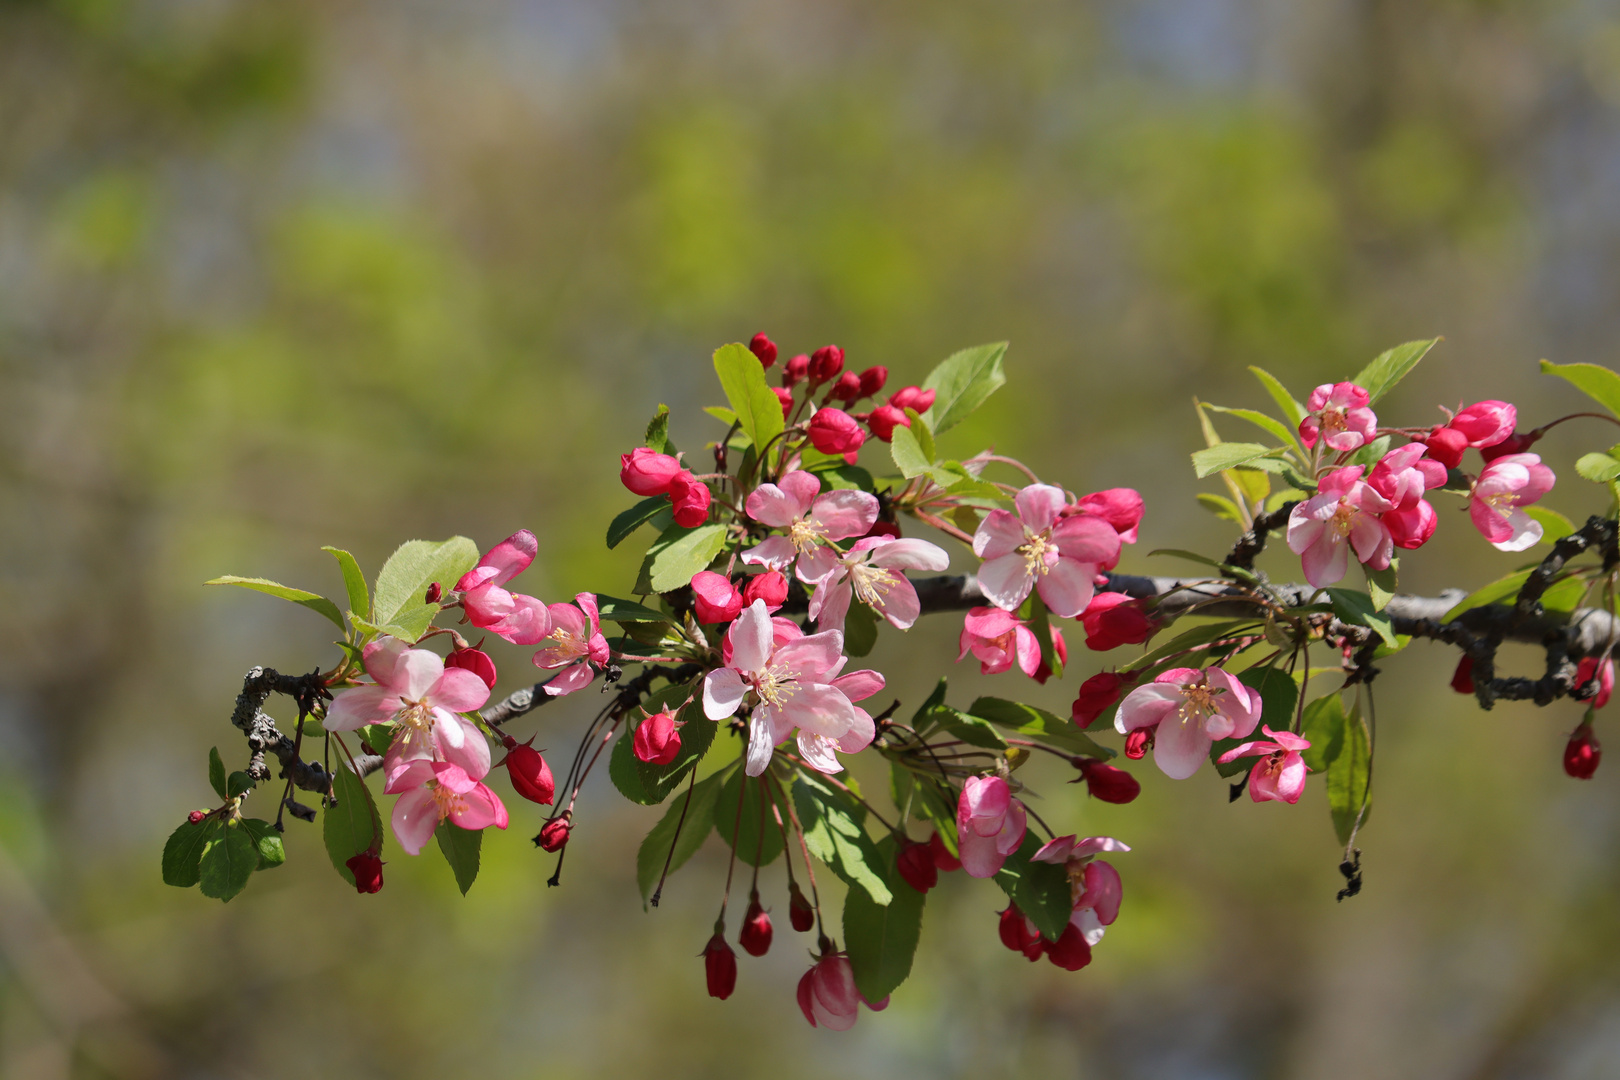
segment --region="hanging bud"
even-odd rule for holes
[[[1072,761],[1079,769],[1090,794],[1101,801],[1116,804],[1131,803],[1140,793],[1140,785],[1136,778],[1126,771],[1089,758],[1077,757]]]
[[[633,752],[638,759],[649,764],[668,765],[678,756],[682,743],[673,715],[666,709],[651,715],[638,726],[633,737]]]
[[[844,351],[836,345],[829,345],[817,349],[811,354],[808,371],[808,376],[813,385],[831,381],[839,377],[844,365]]]
[[[790,924],[795,931],[801,933],[810,931],[815,923],[814,909],[795,881],[790,886]]]
[[[1015,904],[1010,902],[1008,908],[999,913],[999,935],[1002,942],[1009,950],[1022,953],[1031,963],[1040,958],[1046,947],[1046,942],[1034,925]]]
[[[750,903],[744,918],[743,926],[739,936],[739,942],[747,953],[755,957],[764,956],[768,951],[772,942],[773,930],[769,914],[761,905],[757,891],[752,891],[750,898]]]
[[[552,773],[541,753],[532,748],[532,737],[528,743],[519,744],[507,737],[509,741],[507,757],[504,762],[514,789],[525,799],[546,806],[553,802],[555,785]],[[557,848],[547,847],[548,852]],[[564,843],[567,836],[564,829]]]
[[[903,411],[891,405],[880,405],[872,410],[867,419],[867,424],[874,437],[884,442],[891,442],[895,427],[910,427],[910,420]]]
[[[568,842],[571,830],[571,821],[566,815],[548,820],[533,842],[543,850],[549,852],[556,852],[562,849]]]
[[[906,841],[897,859],[897,868],[901,877],[917,892],[925,894],[937,884],[939,869],[935,866],[933,851],[928,843],[914,843]]]
[[[1091,960],[1091,947],[1081,929],[1071,922],[1066,926],[1057,940],[1046,947],[1046,954],[1050,962],[1068,971],[1076,971],[1088,965]]]
[[[1131,731],[1127,736],[1124,751],[1127,758],[1139,761],[1154,744],[1154,728],[1138,728]]]
[[[755,334],[750,341],[749,348],[759,360],[766,370],[775,364],[778,354],[778,348],[765,333],[761,332]]]
[[[810,356],[803,354],[799,354],[790,359],[784,366],[782,378],[784,387],[792,388],[807,377],[810,364]]]
[[[357,891],[362,894],[377,893],[383,886],[382,868],[384,864],[375,852],[364,851],[346,860],[345,864],[353,874]]]
[[[453,649],[445,659],[444,664],[446,668],[459,668],[470,671],[479,677],[488,688],[493,688],[497,680],[496,668],[491,657],[479,648]]]
[[[1563,761],[1565,773],[1574,778],[1588,780],[1595,774],[1601,759],[1601,747],[1591,728],[1589,723],[1583,723],[1573,734],[1564,750]]]
[[[1478,449],[1481,456],[1487,463],[1499,457],[1527,452],[1542,436],[1538,431],[1523,433],[1514,433],[1496,444]]]
[[[785,604],[789,588],[789,584],[785,576],[777,571],[771,570],[748,579],[742,593],[743,607],[750,607],[755,600],[763,600],[769,613],[774,613]]]
[[[1614,668],[1612,660],[1607,658],[1587,657],[1578,662],[1575,684],[1577,691],[1596,680],[1596,690],[1588,701],[1590,709],[1602,709],[1611,698],[1614,686]]]
[[[865,440],[865,434],[853,418],[841,409],[829,408],[820,409],[811,420],[808,429],[809,439],[816,449],[825,454],[842,454],[851,453],[859,449]]]
[[[1462,694],[1473,694],[1475,690],[1472,674],[1473,662],[1471,656],[1464,654],[1459,660],[1450,683],[1453,690]]]
[[[430,584],[425,594],[424,602],[428,604],[433,604],[440,601],[442,594],[442,588],[439,582],[434,581]]]
[[[849,1030],[856,1021],[861,998],[855,985],[852,967],[847,957],[838,952],[822,956],[801,979],[797,989],[797,999],[803,1013],[812,1027],[823,1027],[837,1031]]]
[[[883,388],[887,380],[888,370],[885,366],[878,365],[870,367],[859,374],[859,398],[872,397],[879,393]]]
[[[718,929],[703,950],[708,995],[721,1000],[729,999],[735,988],[737,973],[736,956],[725,940],[722,929]]]
[[[935,867],[940,871],[949,872],[961,869],[961,862],[945,845],[937,830],[931,837],[928,843]]]

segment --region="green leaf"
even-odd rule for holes
[[[675,447],[668,437],[669,410],[666,404],[660,404],[656,413],[647,426],[644,443],[645,447],[657,453],[674,456],[677,452]]]
[[[1375,403],[1405,377],[1441,338],[1411,341],[1388,350],[1378,356],[1349,381],[1368,390],[1370,403]]]
[[[1328,587],[1327,592],[1337,616],[1346,623],[1369,627],[1379,634],[1391,647],[1398,643],[1390,620],[1375,609],[1371,598],[1368,594],[1355,590]]]
[[[934,476],[933,459],[924,454],[917,439],[907,428],[898,426],[894,430],[890,445],[890,453],[896,467],[908,479],[920,476]]]
[[[647,553],[644,568],[650,591],[663,593],[688,585],[695,574],[707,568],[726,543],[726,525],[715,523],[686,529],[674,524],[662,534]]]
[[[1573,612],[1584,597],[1588,588],[1588,583],[1580,577],[1571,576],[1560,580],[1548,588],[1542,595],[1540,602],[1545,611],[1566,614]]]
[[[1304,407],[1289,393],[1275,377],[1257,366],[1250,365],[1247,369],[1256,376],[1295,430],[1306,414]]]
[[[1389,566],[1383,570],[1374,570],[1369,567],[1364,567],[1368,584],[1368,591],[1376,610],[1382,611],[1394,596],[1398,583],[1398,558],[1392,558]]]
[[[720,790],[713,806],[713,820],[716,831],[733,850],[738,860],[753,866],[768,866],[783,850],[782,825],[776,821],[776,794],[767,778],[747,777],[742,768],[735,768]],[[783,825],[787,817],[783,811]]]
[[[606,535],[607,548],[612,549],[664,509],[670,505],[667,497],[659,495],[647,498],[617,515],[609,524]]]
[[[370,601],[366,580],[353,555],[347,551],[331,546],[323,546],[322,550],[331,553],[338,562],[344,579],[350,612],[363,618],[370,615]]]
[[[630,736],[622,734],[610,753],[609,766],[609,777],[616,788],[627,800],[642,805],[657,805],[658,801],[648,793],[636,767],[637,761],[633,754]]]
[[[1136,669],[1151,666],[1179,653],[1213,642],[1242,628],[1254,625],[1254,619],[1235,619],[1220,621],[1193,628],[1179,635],[1150,652],[1132,665]]]
[[[1606,453],[1592,452],[1584,455],[1576,461],[1575,467],[1577,474],[1584,478],[1597,483],[1607,483],[1620,476],[1620,462]]]
[[[1164,555],[1182,559],[1211,567],[1220,572],[1221,577],[1226,575],[1226,569],[1222,563],[1197,553],[1180,549],[1161,549],[1152,550],[1147,553],[1148,557]],[[1236,508],[1234,503],[1233,508],[1235,514]]]
[[[365,745],[373,752],[378,755],[386,754],[391,745],[397,730],[395,725],[386,723],[364,725],[356,730]]]
[[[1257,461],[1279,451],[1259,444],[1236,442],[1224,442],[1196,452],[1191,455],[1197,477],[1205,478],[1238,465],[1249,464],[1255,468],[1264,468]]]
[[[909,975],[920,935],[925,896],[906,883],[897,872],[896,861],[898,845],[892,836],[876,845],[883,873],[893,899],[886,905],[877,905],[862,889],[851,890],[847,895],[843,912],[844,942],[858,990],[867,1001],[879,1001],[891,994]]]
[[[1272,667],[1249,668],[1237,676],[1240,682],[1256,691],[1261,696],[1262,712],[1259,724],[1254,732],[1245,737],[1219,740],[1213,744],[1210,757],[1220,775],[1226,778],[1251,769],[1256,761],[1253,757],[1241,758],[1225,764],[1218,761],[1219,757],[1247,740],[1265,737],[1259,729],[1267,725],[1274,731],[1291,730],[1299,689],[1293,678],[1284,672]]]
[[[207,844],[223,826],[219,819],[210,817],[197,822],[187,820],[171,833],[164,847],[162,858],[162,878],[165,884],[185,889],[198,883],[200,861]]]
[[[227,780],[227,798],[235,798],[244,794],[253,787],[253,782],[249,774],[244,771],[232,771]]]
[[[352,871],[346,865],[347,860],[363,852],[381,847],[382,831],[380,816],[364,781],[343,762],[333,768],[333,790],[338,802],[326,808],[323,815],[323,839],[331,862],[341,877],[353,887],[355,883]]]
[[[714,827],[714,809],[721,790],[721,777],[717,774],[692,787],[689,802],[685,794],[671,802],[665,814],[644,839],[637,853],[637,880],[644,903],[650,898],[668,861],[668,871],[671,875],[695,854]]]
[[[1060,865],[1033,861],[1032,857],[1041,845],[1032,830],[1027,832],[1020,848],[1004,862],[1002,869],[995,875],[995,881],[1048,940],[1054,941],[1061,935],[1073,908],[1066,868]]]
[[[1528,516],[1542,525],[1544,534],[1538,543],[1554,543],[1576,531],[1574,523],[1566,516],[1547,507],[1533,505],[1520,507]]]
[[[911,422],[907,430],[912,434],[922,454],[928,461],[933,462],[939,460],[934,435],[927,421],[914,409],[906,407],[903,412]]]
[[[1441,622],[1451,622],[1465,612],[1475,608],[1515,598],[1530,576],[1532,569],[1526,569],[1515,572],[1479,588],[1446,612]]]
[[[1385,435],[1379,437],[1357,449],[1345,462],[1346,466],[1360,465],[1369,469],[1377,463],[1389,450],[1393,441],[1393,436]]]
[[[343,630],[347,629],[341,613],[333,602],[317,594],[293,588],[263,578],[249,578],[226,575],[204,582],[208,585],[231,584],[248,588],[297,603],[321,614]]]
[[[1034,635],[1040,652],[1041,663],[1051,677],[1061,679],[1064,665],[1062,659],[1058,656],[1053,639],[1049,612],[1039,594],[1031,594],[1029,601],[1030,613],[1028,619],[1028,627]]]
[[[241,827],[229,826],[214,834],[205,845],[200,859],[199,880],[202,894],[227,902],[241,892],[257,867],[259,858],[257,847],[252,837]]]
[[[395,637],[407,642],[414,643],[421,638],[441,610],[441,606],[436,603],[423,603],[400,611],[392,618],[382,623],[378,628],[379,633]]]
[[[912,717],[912,727],[920,733],[924,733],[927,720],[934,709],[944,704],[948,685],[946,677],[941,677],[933,690]]]
[[[1296,432],[1269,415],[1253,410],[1238,408],[1229,408],[1206,403],[1205,407],[1217,412],[1232,415],[1245,420],[1263,429],[1303,456],[1304,450],[1297,437]]]
[[[220,799],[224,800],[228,798],[226,770],[216,746],[210,750],[209,761],[209,780],[211,785]]]
[[[1005,750],[1008,745],[1003,737],[988,720],[942,704],[932,709],[928,717],[943,729],[962,741],[974,746],[1000,751]]]
[[[850,489],[871,492],[875,490],[875,481],[869,471],[857,465],[847,465],[840,456],[837,465],[829,468],[817,468],[812,470],[823,482],[829,490]]]
[[[972,715],[1009,729],[1017,734],[1047,742],[1072,754],[1081,754],[1102,759],[1113,758],[1117,752],[1095,742],[1076,727],[1073,722],[1031,705],[994,697],[980,697],[974,701],[967,711]]]
[[[449,592],[461,577],[478,562],[479,552],[473,541],[465,537],[457,536],[442,542],[419,540],[407,541],[394,551],[378,573],[373,598],[372,622],[380,627],[385,627],[407,612],[419,612],[429,586],[438,582],[442,591]]]
[[[744,431],[755,447],[763,447],[785,430],[781,404],[766,382],[763,368],[759,360],[742,344],[734,343],[723,346],[714,353],[714,366],[729,403]]]
[[[1607,409],[1616,416],[1620,418],[1620,374],[1606,367],[1590,363],[1578,363],[1561,365],[1542,360],[1540,366],[1542,373],[1555,375],[1567,381]]]
[[[866,892],[872,903],[881,906],[889,904],[893,896],[881,872],[883,861],[861,823],[864,818],[864,810],[846,795],[819,778],[800,772],[793,781],[793,797],[804,832],[804,840],[811,853],[849,885]],[[724,817],[724,799],[717,812]]]
[[[1364,720],[1354,708],[1346,719],[1343,744],[1337,756],[1328,764],[1325,780],[1331,815],[1340,843],[1348,845],[1354,833],[1365,820],[1370,807],[1370,779],[1371,767],[1369,734]]]
[[[671,617],[661,612],[634,602],[613,597],[603,594],[596,594],[600,619],[624,624],[641,622],[672,623]]]
[[[864,603],[852,601],[846,616],[844,635],[845,654],[853,659],[867,656],[876,643],[880,620],[876,613]]]
[[[941,434],[963,421],[991,395],[1005,383],[1003,360],[1008,343],[1000,342],[977,346],[959,351],[937,365],[924,380],[923,389],[936,391],[936,399],[925,415],[934,434]]]
[[[1309,703],[1304,710],[1300,735],[1310,742],[1311,746],[1301,752],[1301,757],[1312,772],[1321,773],[1342,753],[1347,723],[1340,693],[1334,692]]]
[[[264,870],[278,867],[285,862],[286,856],[284,844],[281,834],[276,831],[272,823],[257,818],[244,818],[239,823],[252,839],[255,845],[258,857],[257,870]]]
[[[482,830],[469,830],[461,828],[447,819],[439,823],[434,834],[439,848],[452,870],[461,893],[465,895],[470,889],[478,874],[480,865]]]
[[[1199,504],[1219,517],[1237,524],[1242,525],[1242,517],[1235,502],[1223,496],[1207,493],[1198,493],[1195,497]],[[1175,549],[1163,549],[1169,551]]]

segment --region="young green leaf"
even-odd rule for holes
[[[206,581],[206,585],[230,584],[245,587],[293,602],[317,612],[330,620],[341,629],[347,630],[342,615],[334,603],[325,597],[303,590],[292,588],[263,578],[248,578],[231,575],[225,575]]]
[[[890,444],[890,453],[896,467],[908,479],[925,475],[933,478],[936,471],[932,458],[924,453],[916,437],[908,428],[898,426],[894,429]],[[954,483],[957,478],[951,477],[949,482]]]
[[[649,497],[617,515],[609,524],[606,535],[607,548],[612,549],[643,525],[670,505],[666,497],[662,495]]]
[[[647,426],[644,443],[645,447],[657,453],[674,456],[678,451],[668,437],[669,410],[666,404],[660,404],[656,413]]]
[[[929,717],[942,729],[964,742],[974,746],[998,751],[1005,750],[1008,745],[1003,737],[988,720],[942,704],[931,710]]]
[[[621,623],[658,623],[667,624],[672,622],[671,617],[663,613],[632,601],[620,599],[602,594],[597,594],[596,598],[599,606],[599,619]]]
[[[804,832],[804,840],[811,853],[850,886],[863,890],[874,904],[881,906],[891,903],[892,894],[880,871],[882,861],[862,825],[864,811],[846,795],[818,778],[801,773],[794,780],[792,793]],[[723,818],[725,807],[723,798],[717,814]]]
[[[929,462],[938,461],[938,455],[934,435],[927,421],[914,409],[908,407],[903,411],[911,423],[907,429],[914,438],[922,454]]]
[[[209,762],[209,781],[219,798],[223,800],[228,798],[227,789],[227,777],[225,767],[216,746],[210,749]]]
[[[1591,363],[1555,364],[1543,359],[1539,367],[1542,373],[1555,375],[1567,381],[1600,404],[1615,416],[1620,417],[1620,374],[1606,367]]]
[[[1005,383],[1003,360],[1007,347],[1006,341],[977,346],[959,351],[937,365],[924,380],[923,389],[936,391],[936,399],[925,415],[934,434],[941,434],[958,424],[983,404],[985,400]]]
[[[242,891],[252,874],[257,869],[259,857],[256,844],[245,829],[232,825],[215,832],[204,846],[199,867],[199,882],[203,895],[227,902]]]
[[[649,899],[668,861],[668,871],[671,875],[695,854],[714,827],[714,809],[721,790],[721,777],[717,774],[691,788],[690,802],[684,793],[671,801],[665,814],[644,839],[637,852],[637,880],[644,903]]]
[[[1365,626],[1374,630],[1388,644],[1393,646],[1398,644],[1391,621],[1376,610],[1369,595],[1360,591],[1340,588],[1327,588],[1327,592],[1337,616],[1346,623]]]
[[[714,366],[729,403],[744,431],[755,447],[762,447],[784,431],[784,421],[780,402],[766,383],[764,370],[759,361],[745,345],[734,343],[720,347],[713,355]]]
[[[1304,407],[1289,393],[1275,377],[1257,366],[1250,365],[1247,369],[1255,375],[1295,430],[1306,414]]]
[[[1334,692],[1309,703],[1303,712],[1301,735],[1312,744],[1300,754],[1312,773],[1323,773],[1342,751],[1348,719],[1344,712],[1340,693]]]
[[[1264,467],[1253,463],[1279,451],[1259,444],[1235,442],[1225,442],[1193,453],[1191,457],[1198,478],[1205,478],[1244,463],[1256,468]]]
[[[407,541],[394,551],[378,573],[373,599],[373,623],[383,628],[408,611],[420,609],[425,602],[425,595],[430,585],[438,583],[443,591],[450,591],[459,579],[478,562],[479,552],[473,541],[465,537],[457,536],[442,542],[419,540]]]
[[[409,606],[395,614],[392,618],[384,621],[378,628],[379,633],[395,637],[403,641],[413,643],[421,638],[441,610],[441,606],[436,603],[425,603],[415,606]]]
[[[482,830],[471,830],[460,828],[447,819],[439,823],[434,834],[439,848],[452,870],[461,893],[465,895],[470,889],[478,874],[480,865]]]
[[[1017,734],[1049,743],[1069,753],[1105,759],[1115,757],[1116,751],[1096,743],[1077,728],[1073,722],[1031,705],[993,697],[980,697],[974,701],[967,711],[971,716],[988,720]]]
[[[695,574],[708,567],[724,546],[726,538],[726,525],[715,523],[688,529],[673,525],[663,533],[648,551],[643,564],[650,591],[664,593],[687,585]]]
[[[1405,377],[1441,338],[1411,341],[1388,350],[1378,356],[1349,381],[1368,390],[1370,403],[1375,403]]]
[[[353,555],[347,551],[331,546],[323,546],[322,550],[331,553],[338,562],[344,579],[349,605],[349,610],[362,618],[367,618],[370,613],[370,601],[366,580]]]
[[[246,771],[232,771],[227,778],[227,798],[235,798],[244,794],[252,788],[254,782]]]
[[[1295,432],[1269,415],[1253,410],[1238,408],[1229,408],[1205,403],[1205,407],[1213,411],[1235,416],[1263,429],[1304,457],[1304,451]]]
[[[1029,830],[1019,850],[1009,857],[995,876],[996,883],[1018,906],[1048,940],[1055,941],[1061,934],[1069,919],[1072,909],[1072,897],[1065,867],[1049,863],[1032,861],[1032,857],[1041,845],[1033,830]]]
[[[843,912],[844,943],[852,968],[857,988],[867,1001],[882,1001],[909,976],[920,933],[925,897],[901,878],[896,868],[897,844],[892,836],[876,844],[881,870],[893,897],[887,905],[878,905],[861,889],[853,889],[847,894]]]
[[[1584,455],[1576,461],[1575,468],[1578,475],[1593,482],[1606,483],[1620,477],[1620,461],[1603,452],[1592,452]]]
[[[713,744],[720,726],[702,715],[701,708],[694,705],[680,710],[679,714],[685,722],[680,731],[682,748],[668,765],[658,765],[636,760],[636,765],[642,781],[643,789],[649,797],[660,803],[683,784],[687,773],[701,761]],[[649,712],[657,712],[657,706],[647,705]]]
[[[223,826],[218,818],[211,817],[195,822],[188,820],[180,825],[168,838],[162,856],[162,878],[165,884],[185,889],[198,883],[200,861],[206,845]]]
[[[333,768],[333,790],[338,802],[325,808],[323,816],[323,838],[331,863],[342,878],[352,886],[354,882],[353,872],[346,865],[347,860],[376,846],[380,849],[382,838],[381,820],[367,785],[344,762]]]
[[[1365,823],[1370,807],[1370,783],[1371,765],[1369,735],[1365,721],[1354,708],[1346,719],[1344,739],[1340,753],[1328,764],[1325,780],[1331,815],[1340,844],[1348,844],[1356,831]]]
[[[850,604],[846,617],[844,632],[844,650],[846,655],[852,658],[859,658],[868,655],[876,643],[880,619],[873,610],[864,603],[855,602]]]
[[[1035,637],[1039,648],[1041,664],[1051,677],[1062,678],[1064,663],[1056,652],[1048,609],[1039,594],[1032,594],[1029,598],[1030,615],[1028,621],[1028,627]]]
[[[1374,570],[1369,567],[1364,567],[1368,585],[1368,591],[1373,603],[1375,610],[1382,611],[1393,597],[1398,583],[1398,558],[1392,558],[1389,566],[1383,570]]]
[[[1208,493],[1198,493],[1195,497],[1199,504],[1217,516],[1237,524],[1242,524],[1242,517],[1235,503],[1226,497]],[[1168,552],[1175,549],[1162,549]]]
[[[284,843],[282,837],[270,822],[254,818],[243,818],[238,824],[245,830],[254,842],[258,856],[257,870],[264,870],[274,868],[283,864],[286,858]]]
[[[1505,576],[1476,590],[1446,612],[1441,621],[1451,622],[1465,612],[1474,608],[1513,599],[1522,588],[1532,571],[1525,569]]]
[[[783,850],[782,826],[775,820],[776,792],[768,778],[747,777],[742,768],[736,768],[723,785],[713,805],[713,820],[716,831],[733,850],[738,860],[752,866],[768,866]],[[781,810],[783,822],[787,820],[786,810]]]

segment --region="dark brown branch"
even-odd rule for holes
[[[1227,565],[1244,570],[1252,570],[1254,559],[1263,551],[1268,535],[1272,532],[1285,526],[1292,511],[1300,502],[1290,501],[1271,512],[1255,518],[1250,529],[1242,535],[1232,549],[1226,560]]]

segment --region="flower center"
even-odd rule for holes
[[[1349,504],[1345,499],[1341,498],[1330,521],[1330,525],[1337,538],[1341,540],[1348,536],[1352,530],[1358,510]]]
[[[1208,686],[1205,682],[1182,687],[1183,701],[1178,709],[1177,716],[1178,722],[1184,725],[1190,724],[1202,728],[1203,723],[1218,710],[1216,695],[1223,693],[1222,689]]]
[[[881,608],[886,601],[886,595],[894,585],[891,570],[871,567],[858,563],[850,568],[849,574],[853,590],[857,598],[864,603],[874,608]]]
[[[434,720],[432,708],[425,699],[416,701],[402,699],[402,707],[395,719],[401,729],[396,738],[402,749],[408,748],[417,741],[430,742]]]
[[[1505,516],[1515,507],[1517,496],[1515,492],[1507,491],[1502,491],[1484,497],[1484,502],[1494,511]]]
[[[1018,553],[1024,555],[1026,575],[1046,575],[1050,569],[1047,558],[1048,552],[1055,551],[1055,547],[1046,534],[1042,534],[1030,536],[1026,543],[1017,549]]]
[[[762,703],[780,707],[795,696],[799,689],[797,679],[792,676],[768,668],[751,678],[752,685]]]
[[[789,539],[800,554],[808,553],[821,544],[827,533],[826,528],[815,523],[806,517],[795,520],[789,528]]]
[[[442,822],[452,815],[465,812],[468,808],[464,798],[460,795],[439,784],[435,781],[429,780],[427,784],[431,791],[438,814],[438,820]]]
[[[587,655],[589,650],[586,640],[563,628],[557,628],[545,639],[557,643],[549,648],[558,659],[574,660]]]
[[[1330,435],[1347,429],[1348,425],[1345,413],[1337,408],[1327,407],[1320,414],[1320,426],[1324,435]]]

